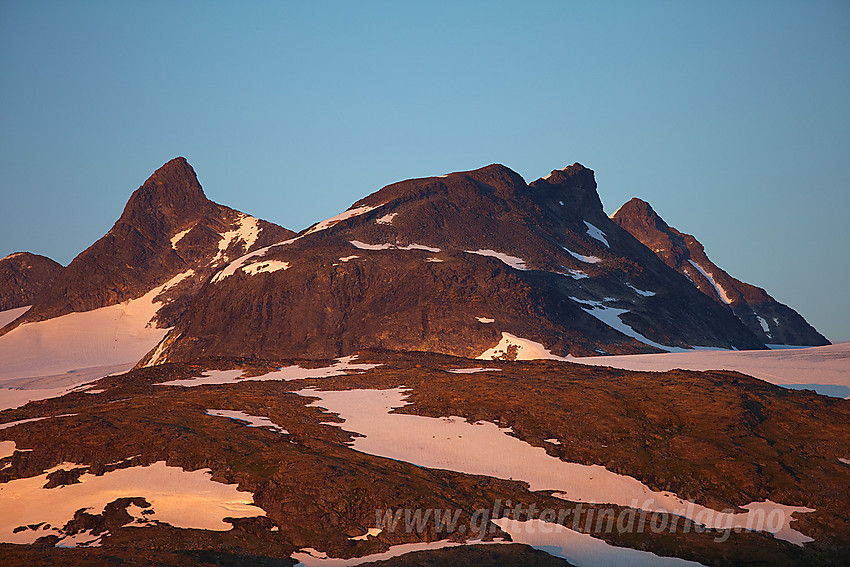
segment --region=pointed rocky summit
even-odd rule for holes
[[[622,206],[612,217],[617,224],[632,234],[669,266],[684,275],[695,287],[718,304],[728,306],[747,327],[766,344],[801,345],[817,346],[830,344],[827,339],[806,322],[804,318],[791,308],[777,301],[763,289],[740,281],[713,263],[706,254],[703,245],[692,235],[683,233],[669,226],[653,209],[649,203],[634,197]]]
[[[164,304],[157,317],[159,327],[172,326],[188,303],[189,299],[219,267],[245,253],[288,237],[295,233],[278,226],[215,203],[206,198],[194,170],[183,157],[177,157],[159,168],[129,199],[122,214],[108,233],[76,257],[19,322],[33,322],[57,317],[68,313],[88,311],[140,297],[171,281],[168,291],[157,299]]]

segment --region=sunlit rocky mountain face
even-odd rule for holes
[[[762,341],[769,344],[806,345],[826,345],[830,342],[812,327],[796,311],[772,298],[765,290],[738,280],[716,265],[707,257],[703,245],[692,235],[682,233],[668,225],[652,208],[650,204],[637,198],[633,198],[622,206],[612,217],[613,221],[628,231],[643,244],[655,252],[664,263],[684,275],[702,292],[715,301],[727,305],[740,320]]]
[[[711,263],[697,239],[670,227],[644,202],[634,198],[609,218],[604,212],[592,171],[577,163],[530,183],[503,165],[391,184],[299,234],[208,200],[190,164],[178,157],[157,170],[131,197],[113,229],[64,267],[42,256],[19,252],[0,260],[0,554],[4,564],[331,565],[340,558],[394,565],[648,565],[839,564],[849,550],[850,402],[805,391],[792,391],[732,371],[640,373],[574,364],[589,356],[714,350],[765,350],[767,345],[825,345],[829,342],[793,310]],[[653,529],[616,521],[642,515],[657,520]]]

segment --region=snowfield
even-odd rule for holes
[[[295,393],[320,399],[309,404],[339,415],[345,423],[328,425],[364,435],[354,439],[349,446],[360,452],[406,462],[423,467],[528,482],[531,491],[554,490],[554,496],[570,501],[620,505],[649,511],[670,512],[708,527],[723,528],[738,526],[770,532],[777,538],[799,545],[814,540],[790,527],[793,513],[814,512],[811,508],[788,506],[768,501],[751,503],[741,507],[749,511],[742,513],[716,510],[683,500],[673,493],[654,491],[635,478],[611,472],[602,466],[569,463],[547,454],[544,448],[536,447],[510,435],[511,431],[489,422],[470,423],[459,417],[436,418],[390,412],[406,404],[407,390],[401,387],[387,390],[362,390],[328,391],[305,389]]]
[[[76,312],[44,321],[23,324],[0,337],[0,409],[18,407],[30,401],[60,396],[80,385],[114,373],[125,372],[163,339],[169,329],[155,328],[150,322],[162,305],[153,298],[194,272],[190,270],[174,277],[167,283],[152,290],[140,298],[86,312]]]
[[[614,546],[600,539],[570,529],[558,524],[549,523],[536,519],[523,522],[503,518],[494,521],[501,529],[510,534],[515,543],[523,543],[544,551],[552,555],[565,559],[578,567],[649,567],[700,566],[700,563],[672,557],[662,557],[646,551]]]
[[[235,486],[212,481],[210,471],[206,469],[188,472],[178,467],[171,467],[161,461],[149,465],[120,469],[98,476],[86,473],[80,476],[79,483],[48,489],[43,488],[50,473],[62,469],[70,469],[86,466],[69,463],[59,465],[36,477],[16,479],[0,485],[0,542],[7,543],[28,544],[45,535],[62,535],[61,527],[71,520],[77,510],[86,509],[93,515],[102,512],[107,504],[120,498],[141,497],[148,502],[153,513],[135,516],[130,526],[144,526],[153,520],[167,523],[175,527],[221,531],[231,530],[232,526],[223,520],[227,517],[237,518],[263,516],[266,512],[253,504],[253,495],[249,492],[239,492]],[[35,530],[30,528],[14,533],[16,527],[39,525]],[[131,513],[139,507],[129,507],[127,511]]]
[[[591,357],[568,357],[569,361],[586,365],[605,366],[638,371],[665,371],[679,369],[702,371],[711,370],[728,370],[737,371],[783,387],[812,389],[826,395],[846,398],[850,397],[850,341],[827,346],[753,351],[702,350],[676,353],[646,354]]]

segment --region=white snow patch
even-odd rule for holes
[[[586,278],[590,277],[586,273],[580,270],[572,269],[563,266],[561,267],[567,271],[565,272],[555,272],[561,275],[565,275],[577,280]]]
[[[477,250],[466,250],[465,252],[484,256],[493,257],[501,261],[508,266],[518,270],[528,271],[529,269],[523,259],[505,253],[499,252],[489,249],[481,249]]]
[[[385,215],[379,218],[374,221],[378,224],[387,225],[391,225],[394,218],[399,213],[394,212]]]
[[[359,249],[375,251],[383,250],[396,249],[395,245],[389,243],[375,244],[369,244],[361,242],[362,241],[353,240],[348,242],[353,246]]]
[[[402,246],[396,247],[400,250],[406,250],[404,251],[414,250],[419,250],[426,251],[434,253],[442,252],[440,248],[431,247],[419,244],[414,243],[406,246]]]
[[[495,322],[495,319],[491,318],[481,317],[476,317],[477,321],[484,324],[487,324]]]
[[[497,371],[501,371],[501,369],[497,368],[473,367],[475,368],[467,368],[451,369],[447,372],[458,374],[470,374],[484,372]]]
[[[311,378],[323,378],[344,375],[353,371],[365,371],[381,366],[380,364],[352,363],[354,357],[339,358],[333,365],[327,367],[313,368],[303,368],[297,365],[289,366],[260,376],[242,377],[244,370],[240,369],[222,371],[218,370],[208,370],[205,376],[158,383],[159,386],[173,386],[190,387],[206,385],[231,384],[249,381],[284,381]]]
[[[171,247],[176,250],[177,249],[177,245],[182,238],[191,231],[194,227],[194,225],[186,229],[175,234],[171,239]]]
[[[11,456],[15,453],[16,449],[16,442],[9,440],[0,441],[0,460]]]
[[[370,537],[377,537],[383,530],[380,528],[368,528],[367,533],[359,536],[352,537],[348,538],[353,541],[366,541]]]
[[[456,416],[436,418],[389,412],[405,405],[409,390],[400,387],[386,390],[325,391],[305,389],[294,393],[320,399],[309,404],[339,415],[343,423],[327,424],[364,435],[348,443],[353,449],[364,453],[407,462],[423,467],[527,482],[531,491],[560,490],[554,496],[572,501],[619,505],[651,511],[662,511],[677,514],[709,527],[741,526],[769,531],[776,537],[800,545],[812,539],[790,528],[792,512],[813,512],[810,508],[786,506],[768,501],[741,506],[749,511],[738,514],[719,512],[692,502],[686,502],[673,493],[654,491],[635,478],[611,472],[602,466],[568,463],[547,454],[544,448],[536,447],[508,434],[512,431],[488,422],[470,423]]]
[[[418,250],[427,251],[436,253],[441,252],[441,249],[418,244],[414,243],[406,246],[399,246],[395,244],[386,243],[378,244],[367,244],[357,240],[353,240],[349,243],[356,248],[361,249],[374,251],[385,250],[401,250],[405,251]]]
[[[727,304],[731,303],[732,299],[721,286],[717,283],[712,275],[691,259],[687,261],[696,268],[711,284],[722,301]]]
[[[629,310],[616,308],[605,306],[602,302],[587,300],[582,300],[575,297],[569,297],[574,301],[581,304],[583,310],[608,326],[625,335],[635,339],[643,343],[668,352],[685,352],[686,350],[679,347],[673,347],[660,344],[644,336],[622,321],[620,315],[629,312]],[[608,300],[611,298],[604,298]]]
[[[356,259],[360,257],[356,255],[350,255],[352,256],[348,256],[339,258],[339,261],[344,262],[346,262]]]
[[[837,460],[846,465],[850,465],[850,460],[843,458],[837,458],[839,459]]]
[[[653,553],[624,547],[617,547],[590,535],[578,532],[556,523],[548,523],[538,519],[519,521],[506,518],[491,520],[511,536],[512,542],[525,544],[565,560],[578,567],[620,567],[624,566],[635,567],[700,566],[703,564],[679,558],[659,556]]]
[[[72,414],[65,414],[52,416],[48,416],[19,420],[0,424],[0,430],[9,428],[14,427],[18,425],[54,418],[72,417],[78,415],[76,412]]]
[[[215,283],[219,282],[225,278],[234,274],[236,270],[247,264],[252,258],[259,258],[264,257],[269,250],[274,247],[289,244],[299,239],[301,237],[296,237],[291,239],[284,241],[253,251],[238,258],[229,264],[214,276],[211,281]]]
[[[638,294],[645,297],[650,297],[656,295],[656,293],[652,291],[648,291],[642,290],[629,283],[624,284]]]
[[[287,270],[290,266],[291,263],[277,260],[268,260],[266,261],[262,261],[245,266],[241,266],[240,270],[252,276],[261,273],[270,273],[281,270]]]
[[[564,361],[568,359],[553,354],[540,343],[519,337],[510,333],[502,332],[502,338],[498,344],[486,350],[475,359],[490,360],[501,358],[507,355],[510,347],[516,347],[516,360],[524,360],[547,359]]]
[[[440,262],[444,262],[444,260],[438,258],[432,257],[428,257],[427,259],[426,257],[426,262],[435,262],[439,263]]]
[[[224,417],[235,421],[244,422],[249,427],[264,428],[268,428],[279,433],[288,434],[287,430],[265,417],[251,415],[241,411],[229,410],[225,410],[207,409],[206,413],[211,416]]]
[[[602,261],[601,259],[595,256],[587,256],[574,252],[566,247],[562,246],[563,249],[575,258],[585,263],[589,263],[593,264],[598,263]]]
[[[4,327],[8,324],[17,319],[21,316],[32,307],[31,304],[30,306],[26,306],[0,311],[0,328]]]
[[[221,234],[221,239],[218,244],[219,249],[215,257],[211,260],[210,264],[214,264],[226,259],[226,252],[232,243],[242,240],[243,244],[243,250],[247,251],[257,240],[260,231],[257,219],[253,217],[240,213],[237,223],[237,228],[233,229]]]
[[[80,476],[78,483],[50,489],[43,488],[51,471],[69,466],[80,467],[85,465],[63,464],[39,476],[12,480],[0,485],[0,543],[28,544],[45,535],[62,535],[60,530],[74,515],[77,510],[86,508],[95,513],[102,512],[107,504],[122,497],[142,497],[149,503],[154,513],[146,516],[145,520],[156,520],[180,528],[222,531],[230,530],[232,526],[224,521],[225,517],[248,517],[265,516],[265,511],[253,504],[253,493],[238,491],[237,486],[212,481],[210,469],[188,472],[161,461],[150,465],[120,469],[98,476],[87,473]],[[47,530],[34,531],[29,529],[13,533],[16,527],[43,523],[53,526]]]
[[[175,285],[195,272],[188,270],[142,296],[122,303],[84,312],[75,312],[48,320],[23,324],[0,337],[0,409],[18,407],[30,401],[61,396],[76,387],[114,373],[128,371],[141,358],[161,341],[169,329],[155,328],[150,322],[163,303],[153,300],[165,290]]]
[[[561,206],[565,206],[565,205],[563,201],[559,201],[559,203]]]
[[[318,223],[306,232],[305,236],[331,227],[340,222],[369,212],[382,206],[387,203],[383,203],[376,206],[363,206],[348,210]]]
[[[558,439],[554,438],[550,439],[545,439],[544,442],[550,443],[554,445],[561,445],[561,443]]]
[[[606,247],[610,248],[610,245],[607,240],[605,233],[600,229],[594,225],[586,221],[583,221],[587,228],[587,233],[590,237],[595,239],[603,243]]]
[[[396,545],[391,547],[388,551],[361,557],[346,559],[328,557],[326,553],[318,551],[312,548],[305,548],[292,554],[290,558],[300,561],[294,567],[349,567],[384,560],[418,551],[455,547],[465,544],[444,540],[433,542],[422,542]]]
[[[757,314],[756,317],[760,324],[763,330],[766,334],[770,335],[770,329],[768,324],[766,320]]]

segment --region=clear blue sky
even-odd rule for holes
[[[337,213],[365,195],[397,180],[504,163],[530,181],[578,160],[596,171],[602,202],[609,213],[633,195],[647,199],[670,224],[701,239],[712,259],[735,276],[764,288],[799,311],[832,340],[850,340],[850,180],[850,1],[490,2],[58,2],[2,0],[0,8],[0,257],[19,249],[42,253],[65,264],[109,229],[134,189],[167,160],[181,154],[194,166],[210,199],[297,230]]]

